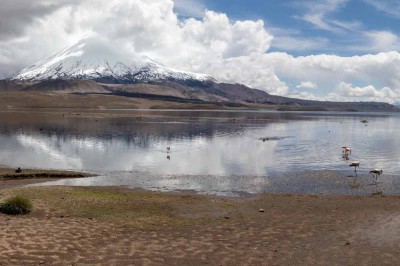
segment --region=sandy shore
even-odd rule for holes
[[[23,217],[0,216],[0,265],[7,265],[119,265],[123,264],[132,265],[292,265],[394,265],[398,263],[400,246],[400,197],[386,197],[314,196],[264,194],[249,198],[229,198],[183,194],[171,194],[113,188],[46,187],[42,188],[24,188],[0,190],[0,199],[16,194],[22,194],[32,199],[35,207],[33,213]]]

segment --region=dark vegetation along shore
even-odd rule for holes
[[[16,169],[8,168],[0,168],[0,179],[23,179],[46,178],[79,178],[92,176],[92,175],[84,173],[71,171],[55,170],[51,170],[29,169],[20,169],[20,172]]]
[[[17,171],[17,169],[9,168],[0,168],[0,189],[5,188],[13,187],[27,184],[44,182],[57,179],[70,178],[79,178],[93,176],[93,174],[84,173],[71,171],[55,170],[31,169],[21,169],[21,171]]]

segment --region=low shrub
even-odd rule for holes
[[[0,205],[0,212],[5,214],[12,215],[23,215],[27,214],[31,212],[33,208],[33,206],[30,200],[29,199],[22,196],[15,196],[6,200],[2,203]]]

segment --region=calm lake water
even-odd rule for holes
[[[116,111],[111,115],[70,113],[60,114],[15,114],[11,117],[4,113],[0,115],[0,165],[10,167],[65,169],[89,171],[100,174],[99,177],[76,180],[58,181],[51,184],[88,185],[123,185],[153,189],[170,190],[188,189],[197,191],[258,192],[268,191],[279,192],[320,192],[343,193],[362,194],[365,190],[349,189],[348,182],[372,183],[372,177],[368,172],[375,167],[384,169],[382,177],[389,192],[397,195],[397,176],[400,172],[400,115],[393,113],[388,114],[376,113],[255,112],[191,111],[128,111]],[[355,172],[347,165],[354,160],[362,162],[357,176],[363,180],[354,180],[348,176]],[[352,146],[352,152],[348,159],[342,157],[342,146]],[[365,118],[369,123],[362,123]],[[368,192],[377,188],[373,186]]]

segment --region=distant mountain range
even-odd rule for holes
[[[147,57],[137,54],[128,58],[95,39],[85,39],[77,44],[56,54],[49,58],[17,73],[8,79],[0,81],[0,91],[20,91],[50,93],[87,94],[102,94],[119,96],[191,103],[195,104],[202,103],[221,103],[228,107],[252,107],[273,106],[281,110],[329,110],[352,111],[397,111],[398,109],[392,105],[386,103],[370,102],[325,102],[297,99],[271,95],[263,91],[255,89],[239,84],[220,83],[208,75],[176,70],[165,66]]]

